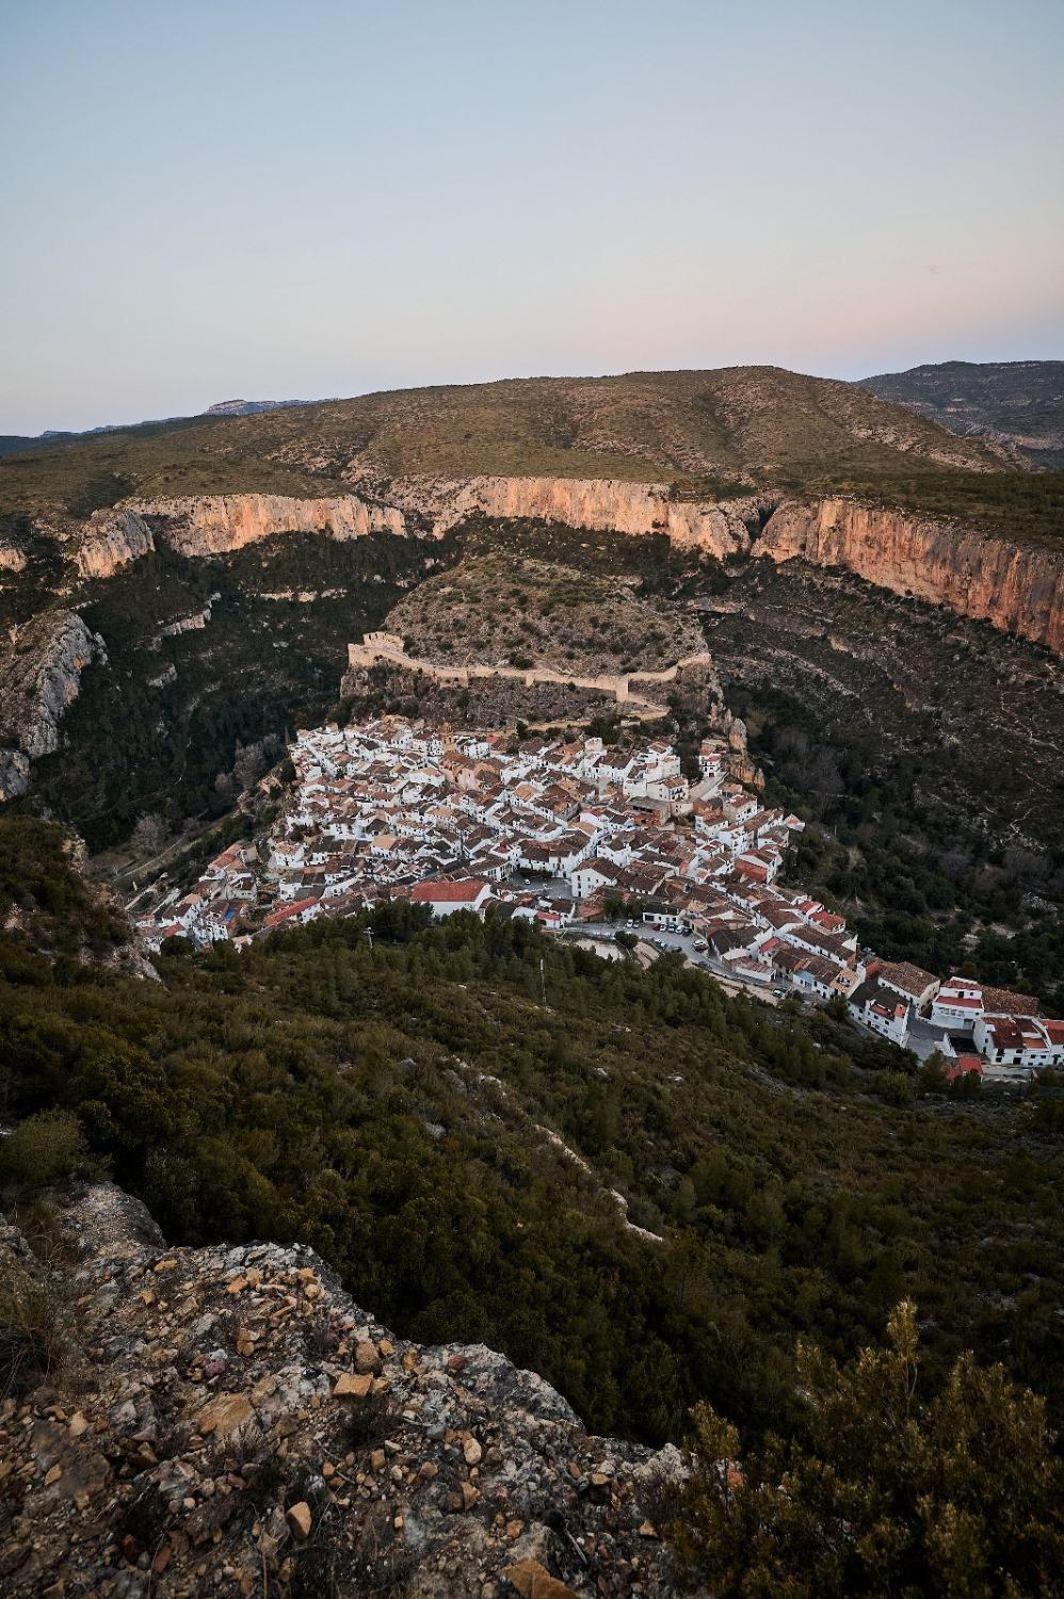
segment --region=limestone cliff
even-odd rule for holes
[[[409,509],[431,517],[433,531],[440,535],[474,512],[500,518],[540,518],[580,528],[635,534],[665,533],[676,545],[698,548],[720,558],[750,555],[782,561],[798,557],[818,566],[840,566],[892,592],[916,596],[1060,651],[1064,648],[1064,557],[1056,551],[1013,543],[943,522],[934,522],[840,498],[778,504],[765,496],[723,501],[674,499],[667,487],[614,480],[498,477],[469,479],[462,483],[410,478],[391,485],[391,493]],[[756,531],[767,515],[764,532]]]
[[[596,531],[615,531],[633,535],[664,534],[675,544],[701,548],[720,558],[745,552],[749,545],[748,521],[756,525],[762,503],[756,496],[719,503],[709,499],[690,501],[673,498],[668,485],[636,483],[618,479],[571,479],[555,477],[479,477],[463,480],[447,480],[414,477],[393,481],[388,492],[400,505],[430,517],[433,532],[439,536],[475,512],[501,519],[538,519]]]
[[[374,505],[355,495],[310,499],[264,494],[190,496],[173,500],[131,501],[114,510],[95,514],[88,522],[75,558],[82,576],[105,577],[154,548],[156,538],[186,557],[226,553],[278,534],[300,532],[320,534],[340,541],[364,537],[377,531],[403,535],[407,530],[402,512],[393,506]]]
[[[42,1266],[15,1228],[0,1223],[0,1272],[23,1297],[49,1306],[51,1367],[27,1361],[0,1415],[0,1482],[14,1483],[0,1556],[0,1589],[13,1596],[51,1593],[125,1599],[190,1595],[403,1594],[415,1599],[516,1594],[575,1599],[667,1599],[676,1592],[665,1547],[651,1518],[686,1469],[679,1453],[589,1436],[564,1398],[540,1378],[480,1345],[428,1347],[397,1339],[354,1303],[310,1248],[265,1243],[169,1250],[144,1207],[111,1186],[83,1190],[55,1221],[70,1267]]]
[[[939,604],[1060,652],[1064,649],[1064,558],[1054,550],[1018,546],[997,538],[838,498],[812,502],[786,502],[769,519],[752,553],[781,562],[797,557],[820,567],[840,567],[891,591]]]
[[[87,578],[106,578],[132,561],[153,551],[155,546],[151,528],[137,510],[111,509],[96,512],[89,518],[75,552],[75,560],[80,576]]]
[[[679,546],[701,550],[722,560],[753,556],[782,561],[798,557],[818,566],[840,566],[894,593],[914,595],[1059,651],[1064,650],[1064,555],[1052,549],[1020,545],[945,522],[922,520],[896,511],[839,498],[796,502],[758,494],[724,501],[678,498],[667,486],[616,480],[524,476],[453,479],[412,476],[361,484],[375,497],[354,494],[316,499],[250,494],[129,502],[114,510],[95,513],[84,526],[75,557],[81,576],[103,578],[163,542],[183,555],[206,557],[287,532],[308,532],[346,541],[381,531],[399,535],[415,531],[440,538],[475,513],[498,519],[537,519],[582,529],[640,536],[662,534]]]
[[[59,721],[79,693],[82,672],[93,660],[107,660],[103,640],[91,632],[76,611],[61,610],[46,612],[14,630],[0,657],[0,746],[0,799],[8,799],[25,792],[29,785],[30,762],[59,748]]]

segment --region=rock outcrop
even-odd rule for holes
[[[543,1381],[481,1345],[426,1347],[396,1339],[353,1303],[310,1249],[266,1244],[169,1251],[144,1208],[108,1184],[84,1190],[59,1221],[78,1258],[69,1281],[59,1282],[35,1262],[17,1231],[0,1228],[0,1271],[57,1306],[48,1378],[24,1368],[0,1409],[0,1479],[8,1520],[0,1548],[0,1586],[7,1595],[133,1596],[399,1593],[422,1599],[540,1594],[661,1599],[675,1591],[654,1517],[684,1469],[680,1454],[589,1437],[565,1400]]]
[[[30,783],[30,762],[58,749],[60,719],[79,694],[82,671],[95,660],[107,662],[103,639],[91,632],[79,614],[68,609],[45,612],[12,631],[8,644],[0,654],[0,756],[0,799],[8,799],[25,792]]]
[[[540,519],[579,528],[636,535],[663,534],[678,546],[701,549],[721,559],[764,556],[779,561],[800,558],[819,566],[840,566],[894,593],[914,595],[1059,651],[1064,650],[1064,557],[1058,553],[840,498],[801,502],[754,496],[721,502],[676,498],[667,486],[617,481],[533,477],[486,477],[457,481],[410,478],[393,482],[387,491],[411,514],[426,519],[433,533],[440,536],[474,513],[506,519]]]
[[[123,509],[112,509],[93,513],[89,518],[75,552],[75,561],[80,575],[85,578],[106,578],[127,564],[153,551],[155,547],[152,529],[138,511]]]
[[[812,502],[788,502],[775,509],[752,552],[782,562],[796,557],[820,567],[840,567],[891,591],[939,604],[1060,652],[1064,649],[1064,557],[1053,550],[1018,546],[1007,541],[843,499],[828,499]]]
[[[131,506],[143,516],[160,521],[162,537],[179,553],[192,556],[227,552],[275,535],[292,532],[318,533],[340,541],[368,536],[376,531],[402,535],[406,530],[402,514],[394,507],[371,504],[356,495],[306,499],[266,494],[245,494],[144,502]]]
[[[392,482],[388,492],[401,506],[428,517],[438,537],[474,513],[502,519],[537,519],[595,531],[613,531],[634,535],[663,534],[678,545],[699,548],[722,559],[749,549],[751,524],[757,526],[763,503],[758,497],[725,501],[677,499],[667,485],[632,482],[619,479],[578,479],[531,477],[479,477],[463,480],[408,478]]]
[[[313,533],[344,541],[382,532],[403,535],[407,531],[403,513],[394,506],[373,504],[356,495],[308,499],[260,493],[187,497],[169,500],[131,501],[111,511],[96,513],[89,519],[75,557],[81,576],[103,578],[155,548],[157,539],[185,556],[203,556],[229,552],[278,534]]]

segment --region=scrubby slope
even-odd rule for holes
[[[5,461],[0,469],[0,510],[32,510],[46,504],[84,504],[86,494],[102,491],[108,475],[129,481],[128,491],[147,498],[246,490],[279,493],[326,493],[361,476],[535,474],[653,481],[678,477],[806,481],[828,472],[888,473],[904,462],[986,470],[1002,464],[1001,452],[985,442],[961,441],[935,423],[882,401],[859,387],[768,367],[740,367],[707,371],[634,374],[602,378],[542,378],[389,392],[242,417],[199,418],[94,436]]]
[[[405,638],[410,654],[448,663],[475,661],[493,665],[548,665],[560,671],[615,673],[631,669],[660,670],[705,647],[700,629],[692,618],[655,605],[633,592],[633,585],[548,562],[501,553],[470,558],[421,584],[390,613],[385,626]]]
[[[988,436],[1030,452],[1036,459],[1064,461],[1064,361],[970,362],[952,361],[918,366],[903,372],[881,374],[862,380],[863,386],[889,402],[903,405],[963,436]]]
[[[57,1106],[79,1116],[91,1146],[149,1206],[175,1242],[298,1240],[314,1246],[377,1317],[418,1341],[483,1341],[552,1381],[595,1429],[659,1439],[680,1434],[689,1405],[704,1395],[745,1426],[786,1425],[793,1338],[808,1332],[843,1354],[880,1330],[891,1306],[908,1291],[929,1323],[930,1368],[968,1342],[1060,1401],[1060,1300],[1064,1287],[1062,1176],[1049,1103],[1000,1104],[989,1110],[912,1097],[890,1045],[860,1041],[844,1024],[806,1020],[727,1001],[709,978],[664,958],[647,973],[547,941],[530,928],[457,917],[430,929],[419,914],[387,906],[372,921],[323,922],[243,951],[161,959],[159,984],[53,966],[18,934],[2,941],[3,1101],[13,1119]],[[612,1189],[628,1200],[630,1219],[662,1242],[628,1227]],[[581,1166],[557,1148],[552,1132],[584,1159]]]

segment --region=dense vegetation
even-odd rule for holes
[[[769,772],[768,798],[809,818],[811,824],[787,859],[786,876],[848,911],[864,944],[890,959],[910,959],[941,976],[956,970],[1042,997],[1053,1014],[1064,1014],[1064,853],[1000,844],[954,810],[944,808],[934,791],[934,773],[914,753],[884,750],[873,735],[843,717],[826,725],[799,698],[769,690],[735,689],[731,703],[747,718],[754,752]]]
[[[893,1304],[911,1294],[927,1329],[929,1382],[967,1344],[1045,1393],[1060,1416],[1064,1216],[1059,1107],[1051,1088],[1026,1100],[971,1105],[923,1093],[887,1045],[858,1041],[846,1024],[728,1002],[710,979],[665,958],[646,973],[543,940],[533,928],[456,917],[436,927],[399,905],[366,919],[320,923],[244,951],[165,955],[158,984],[48,956],[49,927],[24,903],[21,932],[1,938],[0,1020],[5,1038],[0,1096],[8,1120],[60,1109],[76,1116],[91,1153],[148,1202],[169,1234],[184,1241],[261,1236],[309,1241],[340,1269],[357,1298],[400,1331],[426,1340],[483,1339],[552,1379],[596,1427],[657,1438],[682,1435],[690,1405],[705,1398],[750,1436],[792,1425],[794,1338],[815,1337],[840,1359],[880,1333]],[[7,893],[21,881],[26,852],[39,856],[33,895],[58,905],[69,868],[53,829],[10,818],[0,824]],[[547,1143],[549,1126],[592,1164],[591,1178]],[[662,1235],[657,1244],[624,1227],[611,1187],[627,1196],[632,1221]],[[8,1176],[34,1182],[39,1156]]]
[[[109,664],[85,672],[78,699],[63,719],[61,750],[37,764],[35,785],[39,799],[77,827],[95,850],[125,838],[141,816],[152,814],[174,829],[193,816],[215,817],[230,808],[241,783],[240,752],[276,739],[299,724],[319,720],[334,700],[349,641],[380,621],[412,573],[420,575],[425,552],[410,541],[382,535],[345,544],[307,535],[289,535],[224,556],[191,561],[165,548],[90,588],[80,614],[105,640]],[[167,635],[174,621],[206,613],[210,616],[203,625]],[[302,592],[319,596],[309,603],[296,597]]]
[[[1064,1472],[1039,1399],[1012,1384],[1001,1367],[979,1368],[968,1354],[957,1359],[942,1390],[931,1399],[921,1390],[920,1353],[914,1308],[903,1302],[891,1318],[887,1348],[867,1350],[843,1371],[811,1345],[799,1349],[800,1406],[792,1439],[771,1438],[736,1464],[738,1433],[705,1405],[696,1410],[698,1463],[671,1531],[692,1580],[706,1579],[721,1599],[787,1594],[792,1599],[850,1599],[934,1593],[976,1599],[1059,1596],[1064,1568]]]

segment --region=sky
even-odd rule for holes
[[[310,398],[437,382],[768,362],[822,375],[853,377],[938,360],[1064,357],[1064,30],[1063,0],[726,0],[181,0],[0,0],[0,432],[26,433],[197,412],[224,398]]]

